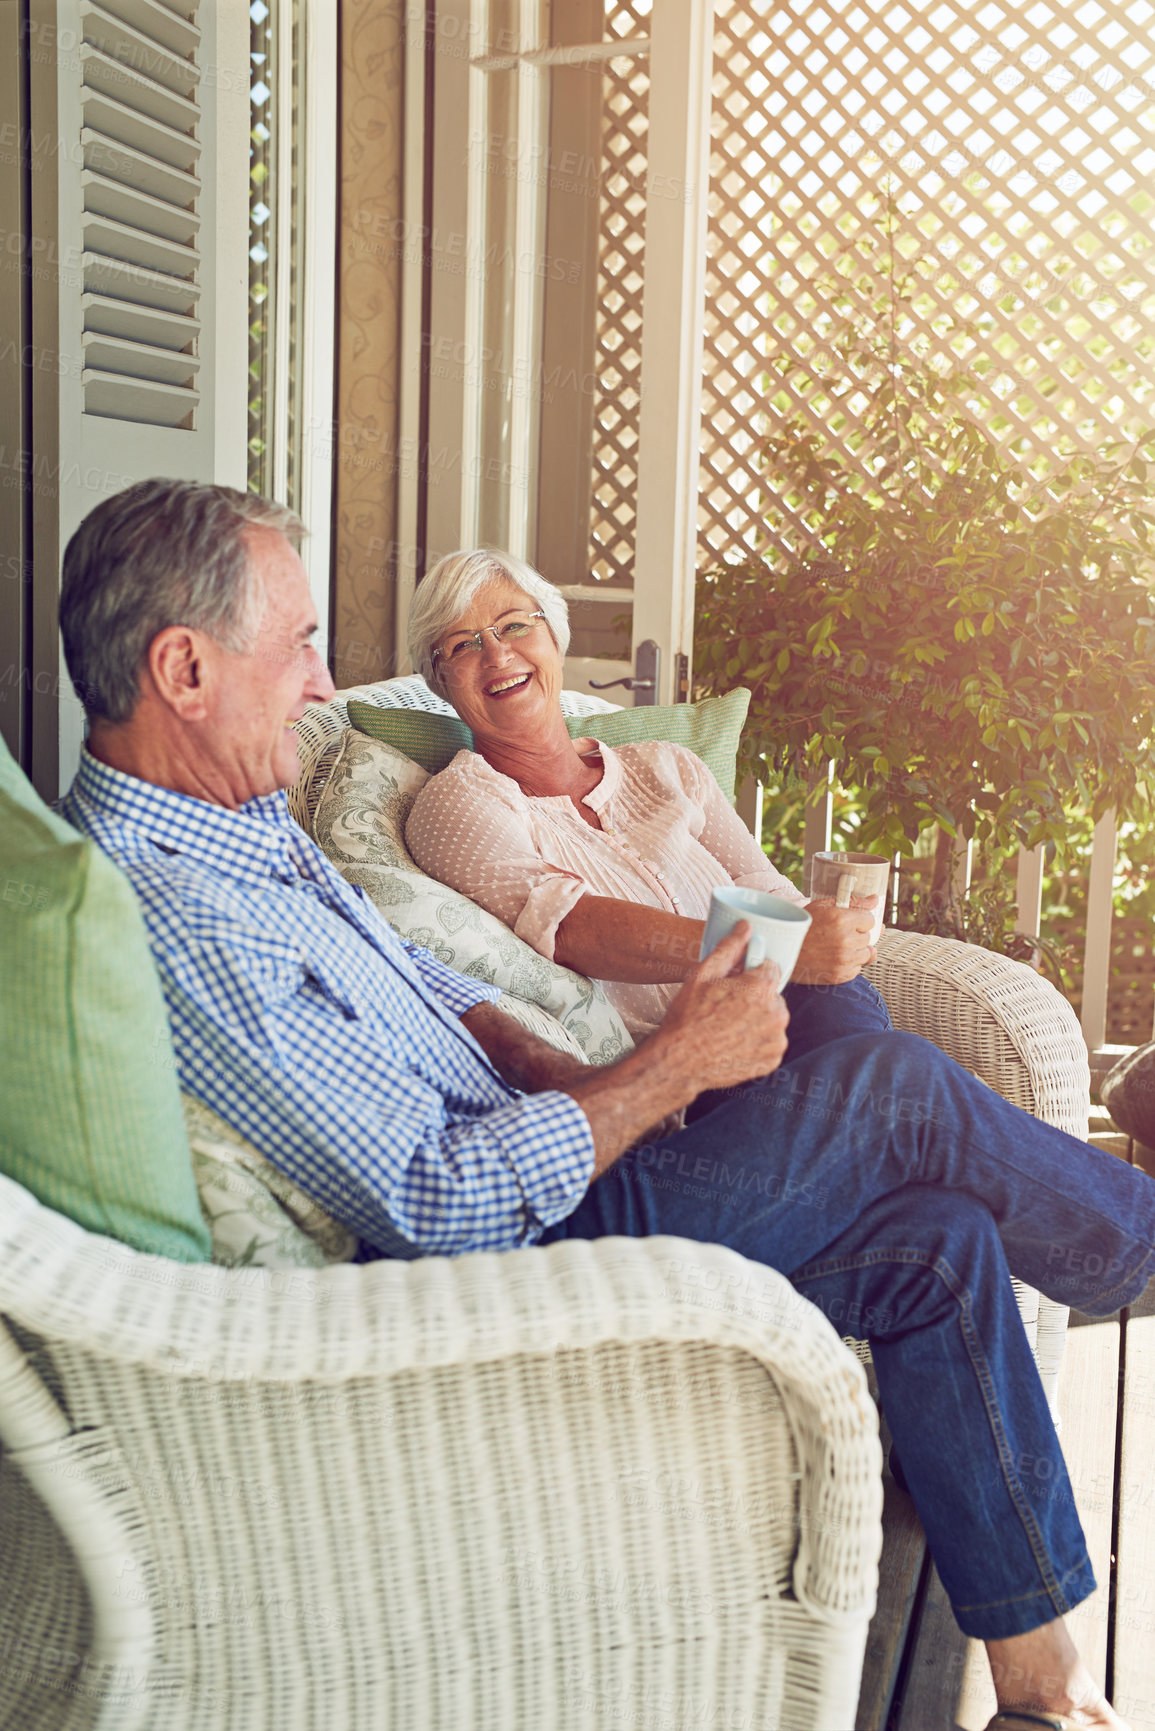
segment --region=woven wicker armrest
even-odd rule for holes
[[[896,1028],[923,1035],[1013,1103],[1078,1137],[1087,1136],[1090,1070],[1077,1016],[1061,994],[1028,965],[956,940],[890,930],[883,933],[876,962],[866,971],[886,1001]]]
[[[880,1544],[880,1448],[864,1376],[822,1316],[776,1275],[724,1250],[667,1239],[566,1244],[523,1252],[285,1273],[174,1265],[84,1233],[0,1180],[0,1431],[8,1450],[0,1477],[0,1530],[11,1535],[0,1583],[0,1615],[25,1645],[94,1652],[85,1675],[98,1694],[131,1676],[133,1699],[109,1700],[107,1724],[178,1731],[412,1724],[436,1728],[609,1723],[646,1703],[655,1651],[688,1655],[683,1685],[726,1721],[843,1728],[852,1717]],[[54,1676],[0,1671],[0,1723],[49,1722]],[[225,1617],[202,1583],[227,1590],[244,1616]],[[17,1466],[41,1501],[21,1499]]]
[[[21,1189],[0,1179],[4,1220],[0,1312],[48,1343],[150,1374],[221,1385],[327,1383],[386,1378],[619,1343],[710,1344],[747,1353],[770,1374],[785,1400],[799,1446],[804,1498],[812,1528],[797,1551],[795,1589],[806,1603],[843,1610],[837,1554],[845,1544],[857,1550],[878,1514],[877,1447],[862,1436],[873,1429],[874,1413],[859,1369],[825,1319],[778,1274],[722,1248],[670,1238],[577,1242],[529,1251],[336,1267],[321,1271],[231,1270],[171,1263],[94,1236],[40,1206]],[[849,1477],[836,1458],[845,1445],[857,1464]]]

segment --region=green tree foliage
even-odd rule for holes
[[[1147,463],[1155,457],[1155,430],[1128,446],[1069,456],[1058,470],[1039,479],[1011,460],[966,412],[969,372],[914,340],[901,340],[904,293],[894,205],[889,204],[883,251],[872,264],[873,299],[852,305],[834,348],[840,379],[811,377],[811,389],[865,399],[865,441],[853,469],[799,416],[775,417],[773,380],[767,379],[766,536],[763,551],[707,571],[698,587],[694,673],[701,689],[718,692],[745,683],[753,692],[741,768],[763,780],[803,778],[833,758],[840,783],[860,793],[859,846],[909,854],[920,833],[936,824],[997,849],[1048,842],[1063,856],[1072,803],[1097,816],[1114,805],[1123,818],[1143,814],[1155,764],[1151,709],[1155,698],[1155,525]]]

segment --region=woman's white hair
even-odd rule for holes
[[[479,590],[495,580],[508,580],[534,600],[563,658],[569,646],[570,634],[567,603],[560,591],[523,560],[511,554],[491,549],[458,550],[442,557],[416,587],[409,614],[408,645],[411,663],[434,691],[445,698],[450,696],[433,661],[433,649],[468,609]]]

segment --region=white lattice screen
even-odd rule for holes
[[[800,388],[838,322],[829,281],[861,267],[850,245],[867,231],[888,184],[904,213],[904,248],[914,288],[906,329],[947,354],[949,316],[978,327],[953,349],[982,375],[971,409],[985,426],[1038,470],[1061,448],[1088,447],[1151,423],[1155,382],[1155,5],[1004,0],[977,7],[924,0],[717,0],[711,213],[700,514],[702,555],[707,561],[759,538],[758,446],[768,428],[766,367],[787,357],[787,396],[850,456],[858,423],[853,404]]]
[[[596,354],[597,388],[594,405],[593,481],[590,530],[590,572],[597,580],[625,584],[632,582],[636,519],[637,455],[640,399],[642,299],[647,163],[648,64],[645,58],[608,61],[604,72],[601,153],[601,214],[598,253]],[[607,0],[604,33],[606,39],[645,36],[649,26],[651,0]]]
[[[830,281],[849,278],[861,265],[852,243],[867,234],[889,186],[903,211],[903,249],[914,286],[906,330],[946,355],[949,317],[973,326],[952,351],[981,375],[972,410],[991,432],[1039,470],[1058,452],[1132,434],[1155,417],[1155,4],[997,0],[978,8],[934,0],[717,0],[701,496],[701,555],[706,561],[759,539],[759,451],[771,420],[767,368],[784,360],[798,366],[773,382],[852,458],[858,422],[853,403],[803,388],[839,322]],[[590,570],[597,578],[628,583],[633,559],[644,232],[648,74],[645,62],[622,60],[606,66]],[[650,0],[606,0],[606,37],[645,34]]]

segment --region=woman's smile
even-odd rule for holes
[[[484,686],[484,691],[487,697],[498,697],[523,688],[532,678],[532,672],[523,672],[501,677]]]

